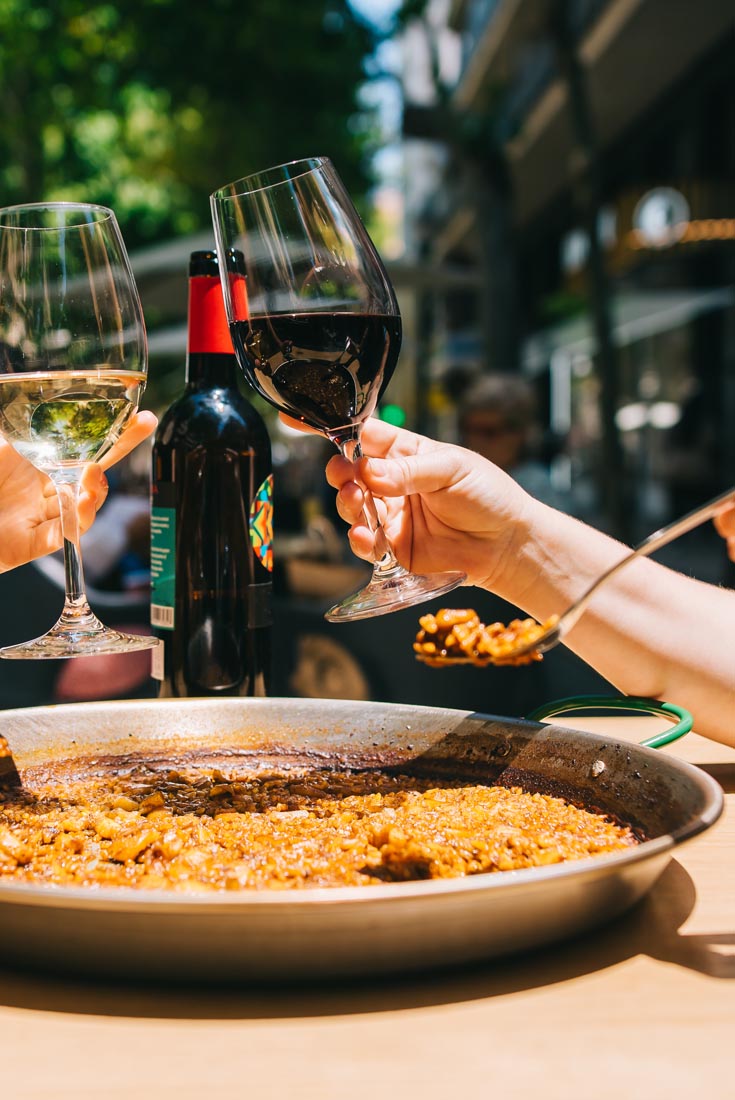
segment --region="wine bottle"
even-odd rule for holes
[[[159,681],[159,697],[212,696],[260,696],[268,694],[271,660],[272,499],[273,487],[270,440],[263,419],[238,388],[240,373],[226,321],[216,251],[192,252],[189,269],[188,339],[185,390],[160,419],[153,447],[151,519],[151,627],[161,643],[154,652],[152,676]],[[237,253],[229,253],[226,260],[230,278],[241,279]]]

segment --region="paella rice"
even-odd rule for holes
[[[541,866],[618,851],[639,842],[629,826],[555,796],[487,782],[403,774],[384,769],[342,770],[302,765],[264,766],[246,758],[224,759],[216,765],[193,754],[174,762],[131,756],[69,761],[25,770],[23,790],[0,792],[0,881],[44,883],[50,886],[127,887],[199,892],[370,885],[416,879],[445,878]]]
[[[434,668],[460,664],[471,664],[481,667],[491,664],[519,666],[542,660],[542,654],[534,649],[519,655],[512,655],[518,646],[533,644],[547,629],[556,624],[558,617],[554,615],[542,624],[531,618],[513,620],[507,624],[496,622],[487,625],[481,622],[476,612],[471,609],[442,609],[435,614],[423,615],[419,621],[420,629],[416,636],[413,647],[418,660]]]

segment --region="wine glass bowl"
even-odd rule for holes
[[[388,274],[340,178],[328,158],[321,157],[292,162],[244,178],[214,191],[210,201],[218,253],[239,257],[230,270],[221,272],[226,309],[238,361],[251,385],[278,410],[325,434],[350,461],[360,457],[360,431],[365,420],[374,413],[396,366],[402,335],[400,311]],[[327,611],[329,621],[347,621],[389,612],[444,594],[464,581],[465,575],[458,572],[418,575],[407,572],[397,561],[378,516],[373,498],[365,491],[365,520],[375,535],[376,559],[370,584]]]
[[[147,348],[142,311],[125,247],[113,211],[99,205],[60,202],[27,204],[0,209],[0,434],[28,461],[51,479],[58,493],[64,539],[66,594],[64,609],[58,623],[43,637],[0,650],[0,658],[66,657],[143,649],[156,644],[156,639],[109,630],[92,614],[84,590],[77,513],[80,480],[86,463],[100,460],[112,447],[136,411],[146,382]]]

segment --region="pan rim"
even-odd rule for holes
[[[325,906],[365,906],[372,902],[405,902],[428,897],[437,899],[485,891],[541,888],[549,879],[570,878],[595,879],[617,868],[662,856],[714,825],[724,810],[724,794],[719,784],[700,767],[666,754],[666,767],[695,781],[703,793],[703,807],[678,828],[625,850],[551,865],[447,879],[420,880],[360,886],[320,887],[280,890],[246,888],[230,893],[222,891],[180,893],[164,889],[132,887],[89,887],[0,881],[0,903],[59,908],[192,916],[217,909],[229,914],[266,908],[311,910]],[[68,703],[0,711],[0,733],[4,724],[20,719],[25,723],[43,715],[121,711],[153,712],[160,706],[188,711],[216,706],[234,710],[272,708],[277,705],[322,713],[325,703],[346,712],[423,716],[454,722],[470,719],[495,721],[518,729],[542,729],[602,746],[620,745],[642,757],[661,760],[661,751],[634,743],[618,741],[614,736],[593,733],[546,722],[537,722],[476,711],[368,701],[273,697],[258,699],[225,698],[155,699]]]
[[[16,882],[0,883],[0,905],[4,901],[57,908],[98,909],[109,911],[173,912],[193,915],[213,909],[233,911],[267,907],[306,909],[337,904],[365,905],[370,901],[382,902],[471,893],[497,889],[532,888],[551,879],[574,877],[592,878],[609,874],[610,867],[625,866],[661,855],[683,842],[668,833],[630,849],[552,865],[445,879],[418,880],[369,886],[321,887],[286,890],[252,889],[245,888],[236,892],[207,892],[177,893],[164,889],[125,887],[91,888]]]

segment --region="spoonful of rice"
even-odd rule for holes
[[[595,580],[577,600],[560,615],[552,616],[542,624],[531,618],[515,619],[507,625],[499,622],[488,625],[482,624],[474,610],[441,610],[436,615],[426,614],[419,619],[420,626],[413,647],[419,661],[434,667],[462,664],[471,664],[481,667],[488,665],[525,665],[541,659],[543,654],[558,644],[576,624],[601,586],[637,557],[647,556],[716,515],[725,504],[735,499],[735,486],[650,535]]]

